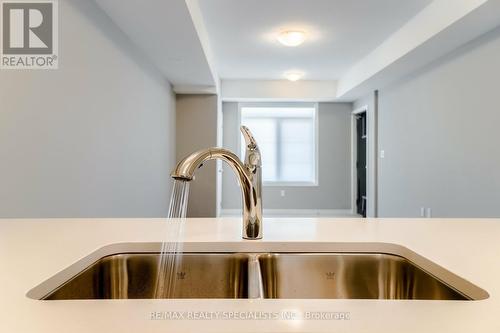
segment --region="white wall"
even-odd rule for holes
[[[325,102],[332,101],[336,98],[337,88],[337,81],[321,81],[301,80],[294,82],[286,80],[250,80],[221,80],[221,96],[223,100],[228,102],[241,101],[283,101],[287,102],[294,101],[298,101]]]
[[[175,99],[169,85],[127,39],[92,1],[64,0],[59,2],[59,69],[52,71],[1,71],[0,76],[0,217],[145,217],[166,216],[171,185],[169,173],[174,164],[175,138]]]
[[[319,103],[318,117],[319,143],[319,171],[318,178],[319,186],[297,186],[263,187],[263,203],[264,209],[283,209],[332,210],[345,210],[350,209],[350,171],[350,114],[353,106],[349,103]],[[238,120],[238,103],[232,102],[223,102],[223,139],[224,147],[239,153],[238,140],[240,134]],[[222,209],[226,210],[241,209],[241,193],[232,170],[227,166],[223,166]],[[285,190],[285,197],[281,197],[280,190]]]
[[[177,161],[196,151],[215,146],[217,145],[217,111],[218,103],[216,95],[177,95],[176,138],[177,145],[176,150]],[[187,216],[190,217],[216,217],[216,161],[207,161],[201,168],[196,171],[195,179],[190,183],[190,193]]]
[[[433,217],[500,217],[500,133],[497,128],[500,123],[500,109],[496,102],[498,94],[498,82],[500,75],[500,29],[496,29],[465,46],[394,86],[379,90],[379,150],[385,150],[385,158],[379,160],[379,216],[386,217],[408,216],[413,217],[420,216],[420,207],[431,207]]]

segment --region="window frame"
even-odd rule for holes
[[[315,187],[319,186],[319,137],[318,114],[319,103],[315,102],[238,102],[238,127],[242,125],[242,109],[246,107],[265,107],[269,108],[278,107],[308,107],[314,109],[313,116],[313,129],[314,133],[313,138],[313,163],[314,177],[313,181],[263,181],[263,186],[268,187]],[[242,141],[241,135],[238,135],[238,155],[241,155]],[[239,157],[243,159],[244,155]]]

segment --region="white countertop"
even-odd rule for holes
[[[28,291],[56,273],[103,246],[124,242],[162,242],[168,225],[164,219],[0,219],[0,332],[259,332],[382,332],[386,333],[415,332],[461,332],[500,333],[500,219],[303,219],[265,219],[264,224],[264,238],[260,241],[246,241],[241,239],[241,220],[237,218],[220,219],[188,219],[183,242],[326,242],[330,243],[361,242],[389,243],[401,245],[432,261],[487,291],[491,297],[478,301],[339,300],[97,300],[41,301],[25,297]],[[286,313],[290,311],[298,313],[313,312],[349,312],[350,320],[151,320],[151,313],[166,311],[217,311],[240,312],[257,311]]]

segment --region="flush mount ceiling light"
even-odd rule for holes
[[[286,30],[278,34],[277,39],[280,43],[286,46],[291,47],[295,47],[300,45],[305,41],[306,37],[305,32],[297,30]]]
[[[293,82],[297,81],[302,78],[304,74],[301,72],[294,71],[285,72],[285,74],[284,75],[286,79]]]

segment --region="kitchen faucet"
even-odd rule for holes
[[[244,239],[262,239],[262,196],[261,191],[262,187],[261,168],[261,154],[257,144],[249,129],[242,125],[240,129],[245,140],[246,146],[246,150],[245,157],[243,162],[232,152],[226,149],[217,147],[209,148],[195,152],[181,160],[173,171],[171,175],[174,179],[189,181],[193,180],[195,171],[207,160],[220,159],[226,162],[236,174],[242,193],[243,215],[243,228],[242,235]]]

